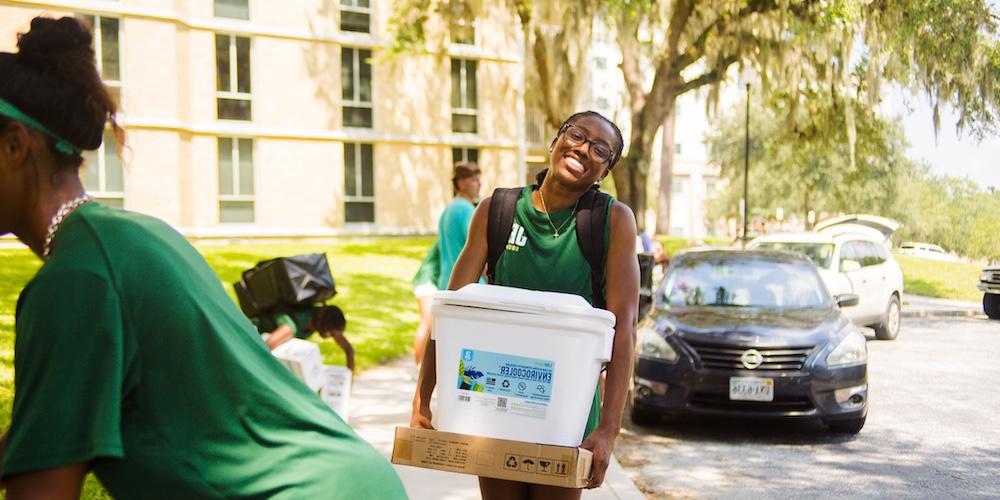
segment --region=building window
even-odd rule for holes
[[[678,195],[683,194],[684,190],[684,181],[680,179],[675,178],[672,183],[672,193]]]
[[[340,27],[341,31],[346,31],[366,33],[370,33],[371,8],[369,0],[341,0],[341,4],[340,15],[341,13]]]
[[[254,208],[253,140],[245,138],[218,138],[219,195],[219,223],[251,223],[255,222]]]
[[[82,171],[82,178],[85,189],[101,203],[107,206],[118,208],[124,208],[124,172],[122,160],[118,153],[118,145],[113,134],[108,131],[104,135],[103,143],[97,151],[84,151],[84,167]]]
[[[249,4],[249,0],[214,0],[214,12],[216,17],[220,17],[246,20],[250,20]]]
[[[464,162],[478,163],[478,158],[479,150],[476,148],[452,148],[453,161],[453,165]]]
[[[476,39],[475,17],[467,1],[452,1],[450,4],[451,14],[450,39],[452,44],[475,45]]]
[[[217,104],[217,115],[219,119],[236,120],[252,120],[251,71],[250,54],[251,46],[249,38],[223,34],[216,34]]]
[[[342,52],[341,68],[342,72],[342,99],[343,121],[345,127],[373,128],[372,94],[372,70],[370,62],[371,50],[343,47]]]
[[[78,15],[77,18],[85,25],[90,28],[94,35],[94,49],[96,56],[97,67],[103,81],[117,103],[121,103],[121,89],[122,85],[121,70],[120,19],[112,18],[90,15]]]
[[[716,191],[716,183],[714,182],[710,182],[706,183],[706,195],[710,197],[715,195]]]
[[[373,145],[367,144],[345,143],[344,148],[345,209],[345,223],[375,223],[374,177],[373,160]]]
[[[674,151],[676,157],[682,155],[682,144],[678,142],[679,143],[675,143],[674,147]]]
[[[595,99],[595,106],[599,109],[606,110],[610,108],[610,102],[606,97],[600,96]]]
[[[477,133],[477,96],[476,79],[477,64],[476,60],[462,59],[451,59],[452,126],[453,132]]]
[[[606,69],[607,65],[607,59],[604,57],[600,57],[600,56],[595,58],[595,65],[596,69],[601,70],[602,70]]]

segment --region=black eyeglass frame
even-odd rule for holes
[[[593,146],[597,145],[606,146],[609,150],[610,156],[604,160],[600,160],[595,154],[594,157],[596,159],[602,164],[606,163],[610,164],[615,157],[617,155],[610,145],[601,140],[601,143],[597,143],[595,139],[590,139],[587,133],[581,128],[571,123],[565,123],[560,129],[557,134],[557,137],[562,136],[567,143],[574,147],[578,147],[584,144],[589,144],[591,153],[593,150]],[[571,140],[565,136],[566,132],[571,128],[579,130],[584,137],[584,141],[579,143],[574,144],[576,141]]]

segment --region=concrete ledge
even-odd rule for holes
[[[973,310],[927,310],[905,311],[905,310],[900,313],[903,318],[938,318],[961,317],[977,317],[986,318],[985,313],[981,310],[977,311]]]

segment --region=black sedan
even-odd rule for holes
[[[653,424],[660,415],[707,415],[764,418],[819,418],[834,432],[858,433],[864,425],[868,406],[866,339],[839,309],[858,303],[855,294],[832,298],[811,261],[800,254],[770,251],[707,250],[685,252],[676,256],[655,297],[653,312],[639,324],[630,416],[638,424]]]

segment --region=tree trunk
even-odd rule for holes
[[[636,216],[637,229],[641,232],[645,231],[645,214],[647,206],[646,184],[651,161],[652,144],[657,131],[674,109],[677,95],[671,94],[660,100],[648,100],[640,107],[633,106],[628,153],[613,171],[613,178],[619,200],[631,208]]]
[[[638,166],[638,162],[644,161],[643,156],[630,154],[620,161],[619,165],[613,170],[613,178],[619,201],[629,206],[633,211],[636,218],[637,228],[640,233],[646,231],[644,226],[646,198],[645,189],[647,177],[646,173]]]
[[[673,169],[675,152],[675,113],[671,110],[663,124],[659,189],[657,200],[656,234],[670,234],[671,226],[672,186]]]

